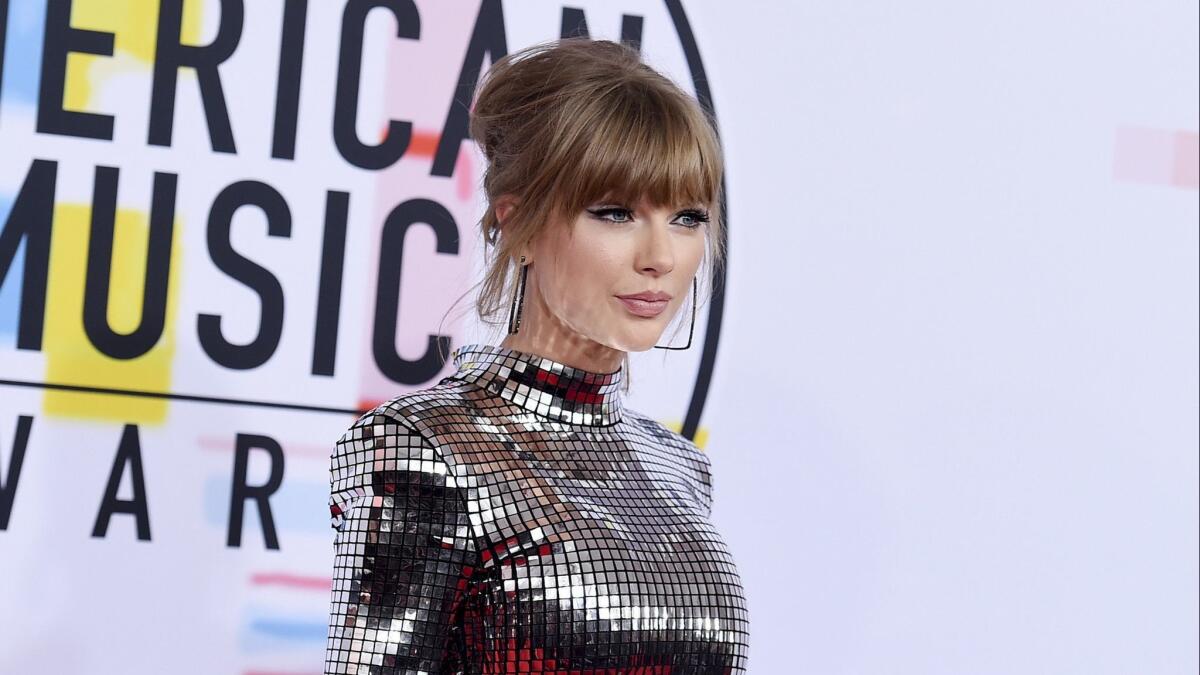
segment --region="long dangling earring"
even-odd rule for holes
[[[526,256],[520,256],[520,265],[521,269],[516,290],[516,294],[510,307],[508,334],[512,335],[517,333],[520,325],[527,275],[529,266],[525,264]]]
[[[673,350],[686,350],[691,346],[695,323],[697,299],[697,278],[693,276],[693,301],[691,315],[691,324],[689,328],[688,340],[686,345],[682,347],[663,346],[655,345],[654,348]]]

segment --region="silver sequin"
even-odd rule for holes
[[[338,441],[331,459],[331,512],[336,552],[325,673],[540,673],[603,675],[702,675],[746,672],[748,619],[741,580],[729,550],[711,523],[712,485],[709,460],[694,444],[649,418],[623,406],[620,372],[595,373],[501,346],[471,344],[454,350],[455,374],[426,389],[400,395],[361,416]]]

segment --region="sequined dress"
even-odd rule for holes
[[[730,551],[711,523],[712,487],[709,458],[689,440],[623,405],[622,372],[595,373],[502,346],[471,344],[453,350],[455,373],[429,388],[400,395],[363,414],[337,441],[331,460],[330,508],[335,536],[335,560],[325,673],[553,673],[561,675],[702,675],[746,672],[749,624],[741,580]]]

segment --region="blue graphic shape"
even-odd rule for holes
[[[3,88],[0,92],[0,106],[15,104],[32,107],[36,107],[42,60],[42,50],[46,9],[46,0],[17,0],[9,5],[7,40],[5,48]],[[4,110],[0,108],[0,118]]]
[[[0,349],[15,348],[20,305],[26,245],[23,241],[18,246],[16,255],[4,278],[0,278]],[[13,198],[8,195],[0,195],[0,229],[6,224],[12,207]]]
[[[292,641],[321,641],[327,636],[328,625],[321,621],[303,621],[278,617],[259,617],[251,620],[249,627],[251,633],[275,639],[280,639]]]
[[[310,619],[297,619],[294,610],[290,613],[281,608],[266,609],[258,607],[247,607],[239,633],[238,640],[240,650],[244,653],[271,651],[286,651],[304,647],[320,650],[326,641],[329,628],[327,615],[315,615]]]

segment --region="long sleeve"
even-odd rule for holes
[[[377,409],[360,417],[340,438],[331,457],[330,523],[335,531],[335,557],[325,673],[389,673],[404,674],[461,672],[463,641],[461,611],[469,580],[480,559],[467,510],[465,489],[437,449],[413,428]]]

